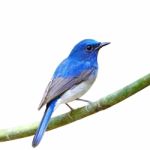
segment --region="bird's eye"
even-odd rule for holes
[[[88,50],[86,51],[90,51],[94,48],[90,45],[87,45],[86,49]]]

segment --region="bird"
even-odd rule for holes
[[[94,82],[97,76],[98,70],[98,54],[100,49],[105,46],[111,43],[109,42],[99,42],[93,39],[84,39],[75,45],[71,51],[68,57],[61,62],[56,69],[53,75],[51,80],[48,84],[38,108],[40,110],[46,104],[46,108],[43,116],[38,128],[35,133],[32,143],[32,146],[35,147],[39,144],[48,126],[48,124],[54,111],[61,104],[65,104],[70,108],[71,108],[68,103],[75,100],[82,100],[82,99],[79,98],[86,93],[90,88]]]

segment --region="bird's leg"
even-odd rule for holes
[[[79,98],[75,100],[86,102],[90,104],[92,103],[92,102],[88,100],[80,99]],[[75,109],[73,108],[67,103],[65,103],[68,108],[69,106],[69,108],[71,111]]]
[[[79,98],[75,100],[86,102],[90,104],[92,103],[92,102],[88,100],[80,99]]]
[[[71,111],[74,110],[68,103],[64,103],[70,108]]]

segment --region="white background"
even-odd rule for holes
[[[67,56],[74,45],[81,40],[87,38],[92,38],[101,41],[110,42],[112,44],[100,50],[98,61],[99,59],[100,69],[97,79],[91,90],[83,97],[94,101],[124,86],[149,73],[150,69],[150,12],[148,0],[127,0],[123,1],[117,0],[81,0],[71,1],[67,0],[59,1],[44,1],[32,0],[20,1],[13,0],[13,1],[1,0],[0,3],[0,129],[31,123],[41,119],[44,109],[38,112],[37,109],[46,86],[50,79],[57,65]],[[129,149],[144,150],[150,150],[150,88],[148,87],[137,94],[118,104],[104,111],[58,129],[46,133],[37,150],[60,149],[71,150],[80,149],[123,150]],[[32,150],[31,144],[33,136],[24,139],[8,142],[0,143],[0,150],[14,149],[19,150]],[[62,105],[55,111],[54,116],[68,111],[67,107]],[[77,103],[71,103],[72,107],[77,107],[83,105],[82,101]]]

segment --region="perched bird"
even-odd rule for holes
[[[45,131],[46,130],[51,117],[54,110],[61,104],[67,104],[69,107],[68,103],[74,100],[78,100],[81,96],[87,92],[95,80],[97,75],[98,69],[98,64],[97,59],[99,50],[104,46],[105,46],[111,43],[107,42],[98,42],[92,39],[86,39],[81,41],[76,45],[75,45],[68,57],[60,63],[53,75],[52,79],[48,85],[46,89],[42,100],[40,104],[38,109],[40,109],[45,105],[47,106],[40,124],[35,134],[33,139],[32,146],[35,147],[39,144]]]

